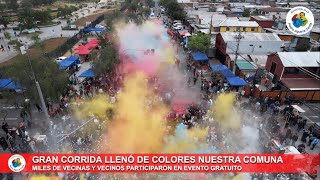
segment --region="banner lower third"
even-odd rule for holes
[[[116,172],[120,173],[123,172],[202,172],[210,173],[219,172],[273,172],[296,173],[308,172],[309,173],[316,173],[316,168],[320,163],[320,158],[319,154],[310,154],[306,155],[298,154],[293,155],[273,154],[57,154],[4,154],[0,156],[0,173],[19,172],[34,172],[38,173],[53,172]]]

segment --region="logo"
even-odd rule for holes
[[[8,160],[8,167],[14,172],[18,172],[22,171],[25,167],[26,166],[26,162],[23,156],[22,156],[18,154],[14,154],[16,155],[12,155]]]
[[[286,17],[286,24],[288,29],[293,33],[298,35],[302,35],[307,33],[310,32],[314,24],[314,17],[311,11],[307,8],[299,6],[299,7],[292,8],[288,13]]]

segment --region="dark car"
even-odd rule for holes
[[[314,126],[313,134],[319,139],[320,137],[320,123],[315,123]]]

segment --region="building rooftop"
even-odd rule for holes
[[[268,8],[262,8],[261,11],[266,12],[287,12],[291,9],[283,8],[275,7],[272,7]]]
[[[280,80],[285,86],[291,90],[320,90],[320,80],[319,80],[312,78],[284,78]]]
[[[320,67],[320,52],[277,52],[277,53],[281,60],[284,67]]]
[[[268,56],[266,55],[248,55],[253,62],[254,63],[260,68],[264,69],[267,61]]]
[[[283,41],[274,33],[255,33],[249,32],[251,33],[244,33],[240,34],[244,37],[240,40],[243,41]],[[230,41],[237,41],[237,39],[235,37],[239,34],[236,32],[222,32],[220,33],[225,42]]]
[[[237,18],[229,18],[225,19],[222,23],[221,21],[220,26],[233,27],[259,27],[259,24],[257,22],[253,21],[239,21],[239,19]]]
[[[252,18],[258,21],[273,21],[273,19],[265,16],[251,16]]]

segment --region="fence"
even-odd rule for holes
[[[79,32],[74,35],[70,38],[64,43],[55,49],[50,52],[46,53],[46,56],[49,57],[58,57],[63,55],[68,51],[73,48],[73,47],[79,40],[79,38],[78,37],[83,35],[84,34],[84,30],[82,29],[80,29]],[[102,21],[103,21],[105,17],[106,16],[102,15],[98,17],[97,18],[97,19],[92,22],[91,23],[89,26],[94,27]]]
[[[307,101],[320,101],[320,91],[315,91],[317,90],[311,91],[262,91],[258,89],[260,88],[255,87],[254,92],[254,97],[260,97],[260,96],[264,97],[268,96],[274,98],[279,95],[280,97],[280,99],[284,99],[284,97],[289,95],[296,98],[297,99],[303,99]]]

